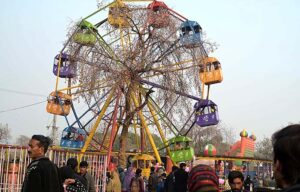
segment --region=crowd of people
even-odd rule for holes
[[[151,167],[151,172],[149,178],[145,179],[142,175],[142,169],[130,167],[126,170],[120,168],[107,173],[107,178],[106,191],[109,192],[200,192],[219,192],[219,179],[215,172],[210,166],[201,164],[194,167],[187,172],[185,163],[180,163],[179,167],[173,166],[172,171],[167,176],[163,169],[159,168]],[[40,135],[34,135],[29,142],[28,149],[29,156],[32,160],[28,166],[22,188],[22,192],[95,192],[95,187],[94,178],[87,172],[88,164],[85,160],[79,163],[79,172],[75,171],[78,165],[77,159],[73,158],[68,159],[67,164],[63,167],[59,168],[48,159],[45,155],[50,144],[50,138]],[[300,124],[294,124],[286,127],[273,134],[272,139],[273,143],[274,165],[274,176],[277,188],[285,192],[291,192],[300,191]],[[252,181],[248,175],[244,181],[244,175],[239,171],[231,171],[228,175],[228,181],[230,188],[227,192],[255,191],[265,191],[259,188],[256,177]]]

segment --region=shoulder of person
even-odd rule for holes
[[[38,159],[35,161],[44,162],[51,162],[52,163],[48,157],[42,157]]]
[[[92,178],[93,177],[92,174],[91,174],[88,172],[83,176],[87,178]]]
[[[35,167],[37,167],[39,163],[39,160],[33,160],[33,162],[32,160],[28,166],[28,168]]]
[[[41,167],[52,168],[56,168],[57,170],[57,165],[55,164],[51,161],[50,160],[48,157],[44,157],[38,160],[38,165]]]
[[[48,157],[44,157],[40,158],[36,160],[34,160],[28,165],[28,169],[37,169],[37,168],[42,166],[46,164],[47,166],[50,162],[50,164],[53,164],[49,159]]]
[[[38,172],[40,170],[39,161],[38,160],[34,160],[36,161],[32,161],[29,165],[28,164],[27,171],[26,170],[27,174],[30,174],[34,172]]]
[[[40,166],[44,165],[48,165],[51,164],[52,165],[53,164],[54,166],[54,163],[50,161],[51,160],[47,157],[43,157],[37,160],[34,161],[38,163],[38,165],[42,165]]]

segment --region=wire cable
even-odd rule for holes
[[[0,113],[3,113],[17,110],[29,107],[43,103],[47,101],[46,99],[45,101],[43,101],[35,103],[28,105],[23,106],[10,109],[0,111]]]
[[[0,91],[13,93],[26,95],[33,96],[43,97],[43,98],[47,97],[47,96],[39,94],[29,92],[25,92],[13,90],[4,88],[0,88]]]

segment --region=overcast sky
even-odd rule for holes
[[[169,0],[165,3],[170,7],[191,20],[198,21],[209,38],[218,44],[218,50],[211,54],[220,60],[223,69],[224,81],[211,87],[211,99],[219,105],[220,117],[223,123],[237,131],[237,136],[244,127],[250,134],[255,133],[260,140],[265,136],[269,137],[273,132],[290,122],[300,122],[300,90],[298,84],[300,80],[299,50],[300,18],[300,1],[294,0],[212,0],[208,1],[192,0]],[[7,123],[14,139],[21,134],[29,136],[33,134],[48,134],[46,126],[50,124],[52,116],[45,111],[46,102],[29,107],[12,111],[6,110],[45,101],[47,96],[55,88],[55,77],[52,73],[53,58],[62,47],[62,43],[66,38],[67,28],[71,22],[86,16],[97,9],[97,2],[93,0],[28,0],[24,1],[14,0],[2,0],[0,10],[0,22],[1,26],[0,35],[0,123]],[[62,129],[66,125],[61,116],[58,124]]]

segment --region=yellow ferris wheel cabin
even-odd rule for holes
[[[223,78],[223,76],[220,62],[214,57],[207,57],[203,59],[200,65],[200,73],[199,71],[200,80],[206,85],[208,85],[222,82]]]
[[[150,163],[156,159],[152,156],[147,154],[138,154],[136,155],[132,158],[133,164],[136,168],[138,168],[142,169],[142,176],[147,177],[145,178],[149,178],[150,174],[150,168],[152,164]]]
[[[130,17],[129,8],[120,0],[116,0],[110,7],[109,5],[109,9],[108,20],[109,24],[117,28],[125,28],[130,26],[130,25],[128,21]]]

